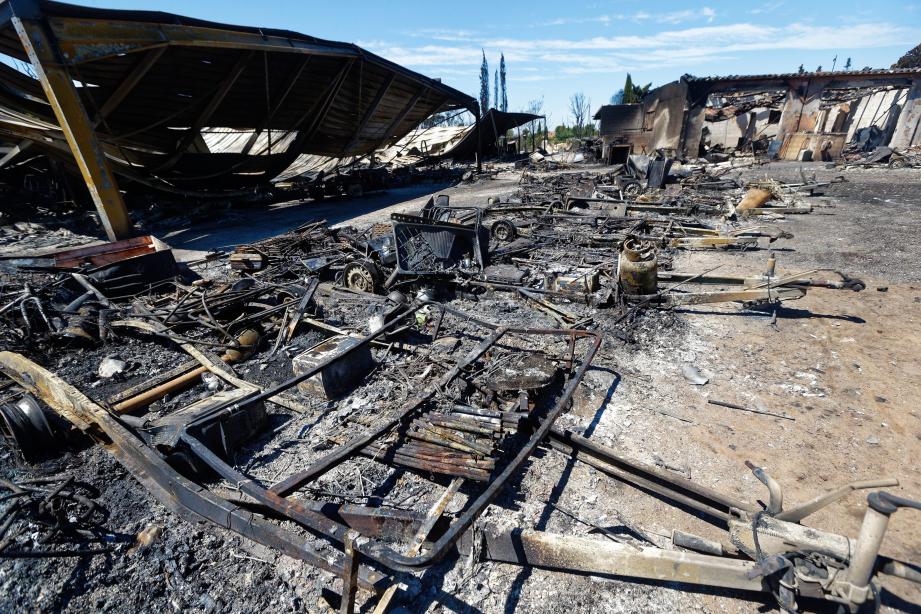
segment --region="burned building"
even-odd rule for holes
[[[323,40],[295,32],[220,24],[160,12],[96,9],[40,0],[5,0],[0,7],[0,135],[8,146],[0,167],[23,155],[45,154],[84,179],[110,240],[132,234],[121,189],[138,186],[184,195],[220,190],[229,196],[267,183],[304,153],[338,157],[366,154],[407,134],[432,113],[463,109],[479,114],[475,99],[441,83],[388,61],[352,44]]]
[[[790,160],[836,159],[848,143],[871,148],[882,144],[901,150],[921,144],[921,70],[914,68],[697,78],[688,76],[653,90],[638,105],[603,105],[594,117],[600,121],[606,161],[616,161],[628,153],[650,153],[660,150],[669,155],[694,158],[710,150],[725,151],[763,149],[772,156]]]

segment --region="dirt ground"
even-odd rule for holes
[[[806,165],[822,181],[843,174],[847,181],[828,187],[815,212],[774,222],[796,236],[776,248],[778,273],[829,268],[863,279],[868,287],[862,293],[816,289],[772,313],[724,305],[657,311],[640,319],[631,345],[607,334],[604,349],[578,391],[575,406],[559,423],[641,462],[675,468],[704,485],[746,501],[767,500],[766,490],[743,464],[748,460],[763,467],[783,485],[787,508],[850,481],[894,476],[901,486],[887,490],[921,500],[921,372],[918,344],[921,340],[921,246],[918,242],[921,170],[843,170]],[[108,526],[128,537],[152,525],[164,526],[163,536],[144,551],[56,563],[58,574],[42,578],[40,564],[27,560],[0,562],[0,611],[75,611],[332,611],[318,589],[339,582],[330,575],[206,525],[187,525],[159,506],[102,450],[87,447],[41,471],[75,471],[100,488],[112,514]],[[463,557],[450,559],[423,573],[418,584],[395,599],[396,612],[749,612],[775,609],[770,601],[751,594],[575,575],[496,563],[472,563]],[[712,525],[548,448],[540,450],[483,516],[484,521],[585,536],[589,529],[558,510],[564,508],[592,525],[616,527],[629,520],[654,537],[668,536],[674,528],[716,539],[721,532]],[[678,253],[673,268],[696,273],[716,267],[724,275],[761,274],[766,265],[768,251],[731,252],[707,250]],[[903,510],[893,516],[882,552],[903,559],[921,561],[921,525],[917,511]],[[806,525],[856,536],[866,505],[865,493],[855,493],[803,521]],[[483,204],[489,196],[509,196],[517,187],[519,172],[504,172],[497,178],[444,189],[454,205]],[[920,611],[921,588],[889,578],[883,582],[883,611]],[[400,202],[380,201],[384,207],[344,222],[361,225],[388,219],[391,212],[416,208],[430,195],[424,191]],[[799,180],[799,164],[783,163],[744,171],[744,176]],[[787,420],[709,405],[707,400],[721,400],[793,417]],[[684,365],[693,365],[710,378],[704,386],[691,385],[681,374]],[[363,591],[358,595],[362,611],[373,610],[375,599]]]

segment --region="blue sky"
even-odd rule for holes
[[[228,23],[289,29],[324,38],[351,42],[478,97],[481,49],[485,50],[492,74],[503,51],[507,61],[510,110],[524,109],[530,100],[542,98],[550,127],[570,119],[568,96],[581,89],[591,100],[593,111],[621,87],[628,71],[635,82],[661,85],[688,73],[698,75],[794,72],[802,62],[807,70],[831,69],[834,56],[839,70],[850,56],[853,67],[887,67],[906,51],[921,42],[921,1],[858,2],[851,0],[712,2],[695,5],[676,2],[547,0],[474,2],[390,1],[305,1],[199,0],[192,2],[173,0],[77,0],[79,5],[160,10]]]

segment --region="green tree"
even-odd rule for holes
[[[500,110],[504,112],[508,111],[507,81],[506,78],[506,67],[503,52],[500,56],[500,77],[501,103]]]
[[[554,142],[564,142],[574,137],[574,131],[570,127],[563,125],[557,125],[554,131]]]
[[[500,98],[499,89],[499,75],[497,69],[494,73],[493,102],[493,109],[501,110]]]
[[[649,83],[644,86],[637,86],[633,83],[631,75],[628,72],[623,89],[622,104],[634,104],[642,102],[643,98],[647,95],[651,88],[651,83]]]
[[[625,84],[623,88],[623,93],[622,100],[624,104],[630,104],[634,102],[634,94],[632,78],[628,72],[626,79]]]
[[[481,117],[485,115],[489,108],[489,75],[488,64],[485,55],[485,50],[482,50],[482,62],[480,70],[480,95],[479,100]]]
[[[893,69],[902,68],[912,68],[921,67],[921,43],[919,45],[905,53],[896,63],[891,66]]]

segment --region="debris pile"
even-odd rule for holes
[[[510,533],[497,524],[485,532],[481,552],[486,560],[660,579],[689,580],[645,571],[650,561],[684,561],[695,566],[703,584],[777,592],[781,604],[807,592],[845,603],[863,603],[870,595],[842,587],[867,585],[870,575],[850,552],[818,550],[797,521],[833,500],[784,511],[776,482],[757,466],[752,471],[772,492],[766,510],[703,488],[664,470],[644,466],[554,423],[567,411],[592,361],[611,361],[602,339],[635,345],[631,330],[655,325],[660,309],[719,301],[772,309],[815,288],[862,291],[865,283],[845,273],[818,270],[780,274],[773,253],[762,270],[739,276],[674,271],[673,260],[681,249],[754,251],[793,237],[783,227],[752,223],[769,215],[778,225],[814,209],[811,195],[832,184],[814,181],[741,180],[727,164],[678,164],[668,159],[632,160],[616,170],[522,173],[517,193],[476,206],[453,206],[445,194],[431,198],[419,211],[392,214],[390,224],[330,227],[321,219],[219,256],[178,265],[169,246],[151,237],[4,261],[1,369],[4,373],[3,432],[22,459],[33,463],[96,439],[157,499],[182,518],[202,518],[342,577],[345,604],[358,588],[382,592],[403,573],[424,568],[477,540],[474,525],[540,446],[549,446],[623,481],[646,488],[726,522],[735,560],[724,546],[676,530],[674,546],[705,554],[612,542],[602,548],[625,563],[613,570],[597,554],[599,543],[540,532]],[[95,509],[65,476],[53,491],[4,481],[14,503],[7,518],[45,523],[67,496],[84,505],[83,519]],[[879,533],[858,540],[859,556],[876,557]],[[881,492],[869,513],[909,503]],[[711,400],[728,408],[789,420],[789,415]],[[51,524],[54,534],[91,536],[92,529]],[[685,364],[685,378],[705,386],[711,377]],[[14,529],[0,551],[25,553]],[[83,545],[62,555],[88,556],[98,551]],[[875,488],[894,484],[885,479],[848,487]],[[886,569],[897,575],[908,569],[895,561]],[[308,542],[293,527],[309,530]]]
[[[699,360],[709,348],[685,348],[678,341],[692,306],[722,304],[719,314],[768,315],[773,335],[782,317],[808,318],[817,301],[804,300],[794,314],[785,304],[815,294],[867,289],[858,272],[839,270],[864,261],[856,251],[840,266],[784,271],[794,233],[834,208],[825,194],[848,185],[847,175],[775,176],[766,160],[831,163],[835,174],[857,167],[918,167],[918,68],[681,79],[598,111],[601,136],[583,136],[556,147],[536,141],[539,115],[486,109],[466,94],[351,45],[280,30],[231,26],[162,13],[93,9],[54,2],[4,2],[1,77],[0,246],[16,252],[0,260],[0,577],[17,591],[10,609],[45,609],[27,592],[62,560],[80,561],[73,578],[85,582],[90,568],[117,594],[133,572],[152,590],[141,607],[227,609],[210,587],[269,596],[248,609],[279,609],[267,572],[270,557],[291,593],[291,610],[325,609],[385,611],[393,601],[416,606],[421,595],[492,589],[473,576],[492,563],[584,574],[762,594],[787,613],[816,598],[851,610],[879,604],[883,576],[921,584],[921,567],[881,551],[890,518],[902,508],[921,509],[921,502],[880,489],[899,486],[897,478],[854,479],[792,506],[765,463],[744,463],[765,492],[762,500],[695,482],[677,440],[644,451],[650,463],[631,458],[616,439],[636,426],[621,415],[602,436],[593,436],[622,379],[653,403],[662,399],[651,379],[621,364],[652,357],[706,406],[785,428],[803,424],[802,412],[724,395],[715,384],[732,377]],[[306,209],[324,200],[351,199],[410,183],[443,181],[463,189],[369,219],[325,213],[263,240],[233,238],[233,252],[184,253],[140,226],[183,231],[240,203],[290,202]],[[609,483],[691,512],[709,533],[651,530],[672,517],[631,519],[612,501],[615,531],[591,507]],[[821,528],[801,522],[857,490],[871,490],[856,538],[821,515]],[[576,466],[593,472],[579,509],[558,504]],[[239,578],[224,570],[226,553],[262,571]],[[715,266],[686,266],[690,253],[724,256]],[[131,609],[119,594],[83,608]],[[719,424],[735,463],[742,466],[731,425]],[[508,583],[505,611],[512,611],[522,590],[518,579]],[[471,126],[436,126],[465,112],[474,117]],[[762,337],[743,348],[747,360],[771,343]],[[658,406],[656,418],[695,422]],[[814,382],[824,365],[791,376]],[[866,409],[846,408],[861,420],[878,422]],[[109,240],[85,244],[99,225]],[[804,448],[830,436],[819,427]],[[797,339],[805,349],[830,335]],[[558,483],[546,477],[564,459]]]

